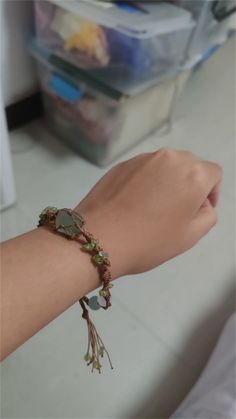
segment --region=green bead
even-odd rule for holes
[[[91,243],[87,243],[82,246],[84,250],[89,251],[93,250],[93,247]]]
[[[97,240],[93,239],[92,238],[91,242],[87,243],[82,246],[84,250],[85,249],[87,251],[91,251],[95,249],[93,248],[95,248],[97,244]]]
[[[94,255],[92,259],[93,259],[96,264],[100,265],[104,263],[104,261],[108,256],[108,254],[102,251],[99,252],[95,255]]]
[[[104,356],[104,353],[105,349],[103,346],[99,348],[98,354],[102,357]]]
[[[99,295],[103,297],[106,297],[107,295],[107,291],[103,289],[102,288],[99,292]]]
[[[94,258],[92,258],[95,263],[99,265],[103,264],[104,260],[101,256],[98,255],[100,254],[97,254],[92,257]]]
[[[86,353],[84,357],[84,359],[86,362],[90,361],[90,357],[89,353]]]
[[[90,298],[89,299],[88,306],[93,310],[99,310],[101,307],[98,302],[97,297],[98,296],[94,296]]]
[[[97,254],[100,254],[98,255],[105,259],[106,258],[108,257],[108,253],[104,252],[105,251],[101,251]]]
[[[47,207],[42,211],[40,215],[44,216],[45,215],[46,215],[50,212],[56,212],[58,211],[56,207],[51,207],[49,206]]]
[[[54,214],[59,210],[55,207],[46,207],[41,213],[40,212],[39,219],[42,223],[45,220],[48,214],[49,213],[53,214],[54,212]]]
[[[98,361],[94,361],[93,364],[93,368],[100,370],[101,366],[102,367],[100,363]]]

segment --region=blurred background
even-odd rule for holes
[[[100,177],[114,164],[142,152],[154,151],[163,146],[190,150],[201,158],[217,161],[223,166],[224,174],[217,226],[192,250],[148,273],[118,280],[113,293],[113,308],[108,314],[96,313],[98,326],[109,345],[115,369],[104,368],[101,376],[90,373],[83,361],[86,330],[81,322],[79,305],[73,306],[7,358],[1,365],[1,411],[4,418],[168,418],[196,381],[207,361],[225,321],[235,309],[235,169],[236,97],[235,0],[110,1],[92,0],[0,0],[1,51],[0,115],[1,143],[1,241],[6,240],[35,228],[40,210],[46,206],[71,207],[78,203]]]

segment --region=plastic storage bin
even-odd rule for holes
[[[120,94],[108,88],[106,95],[104,85],[97,84],[96,89],[92,80],[93,87],[78,78],[73,78],[51,63],[46,58],[34,51],[33,54],[37,61],[39,76],[42,88],[45,112],[49,127],[60,138],[75,150],[91,161],[101,166],[107,165],[115,158],[150,134],[170,121],[178,87],[186,77],[185,73],[131,98]]]
[[[119,2],[88,0],[52,0],[48,1],[35,0],[36,32],[37,39],[41,46],[50,49],[53,53],[74,64],[89,71],[99,79],[119,89],[126,89],[144,81],[152,79],[157,80],[167,76],[176,74],[185,57],[187,45],[194,26],[191,13],[184,9],[168,3],[148,4],[144,2],[140,3],[128,4],[124,1]]]
[[[236,10],[236,4],[231,0],[181,0],[181,6],[192,13],[193,18],[197,22],[191,38],[188,49],[188,56],[191,57],[202,54],[210,48],[217,44],[220,44],[222,39],[226,41],[229,30],[228,26],[229,18]]]

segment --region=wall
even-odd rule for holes
[[[33,28],[33,1],[29,0],[0,0],[0,23],[1,33],[0,38],[1,46],[0,50],[1,56],[0,69],[1,67],[1,79],[3,90],[3,100],[5,106],[11,104],[35,91],[37,87],[37,79],[34,66],[27,50],[27,44]]]

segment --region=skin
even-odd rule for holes
[[[197,159],[192,153],[162,149],[157,152],[140,155],[111,169],[94,187],[84,199],[74,208],[85,218],[87,230],[92,232],[109,255],[113,280],[128,274],[137,274],[154,268],[193,247],[217,222],[216,209],[222,175],[222,170],[218,164]],[[79,299],[100,285],[99,276],[88,255],[80,250],[80,244],[48,231],[44,226],[36,230],[5,242],[1,246],[2,275],[1,288],[1,359],[3,359]]]

